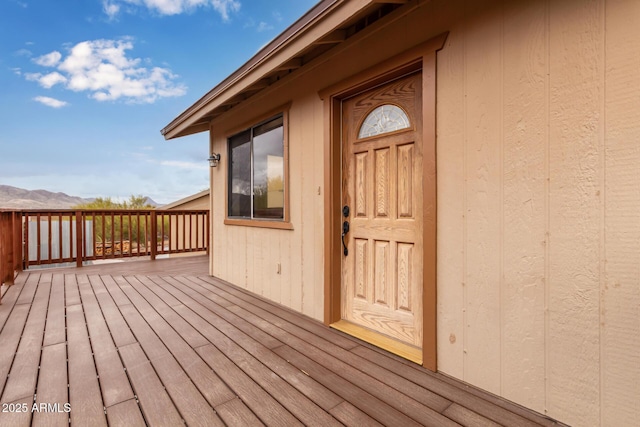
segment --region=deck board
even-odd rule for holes
[[[125,319],[134,333],[170,396],[183,418],[188,424],[199,425],[222,425],[222,423],[206,400],[200,393],[190,377],[184,371],[178,362],[132,304],[120,307]]]
[[[225,291],[220,291],[219,295],[223,295],[237,304],[228,308],[251,323],[260,324],[269,331],[272,335],[303,354],[312,355],[314,360],[331,369],[348,373],[351,382],[365,389],[370,393],[385,401],[391,406],[399,408],[425,425],[446,425],[451,421],[437,413],[447,408],[451,402],[425,389],[418,391],[414,384],[384,370],[382,377],[375,378],[371,376],[379,373],[372,370],[366,374],[360,371],[362,361],[356,358],[342,347],[337,346],[302,328],[286,321],[256,305],[251,304]],[[399,392],[394,387],[404,386],[404,394]],[[270,321],[272,326],[264,325],[262,320]],[[411,396],[420,398],[421,402],[415,401]]]
[[[458,404],[500,424],[507,425],[529,426],[538,424],[547,425],[548,420],[537,418],[527,419],[520,414],[520,407],[511,404],[511,411],[487,400],[494,398],[486,393],[483,399],[470,393],[468,387],[463,388],[448,383],[446,378],[436,378],[427,371],[418,370],[395,357],[391,357],[372,349],[361,346],[353,350],[354,353],[366,360],[372,361],[380,366],[385,366],[400,375],[415,382],[422,387],[428,388]]]
[[[125,292],[129,298],[165,347],[175,358],[181,366],[185,373],[212,407],[232,399],[234,395],[219,377],[206,364],[179,334],[173,329],[169,323],[158,314],[154,309],[134,288],[133,283],[138,282],[137,286],[142,285],[133,277],[128,277],[127,282],[131,285],[125,288]],[[158,347],[159,343],[156,340],[153,345]],[[171,359],[167,358],[167,362]]]
[[[35,412],[32,425],[37,426],[45,425],[53,427],[57,426],[62,427],[68,426],[69,420],[69,414],[65,410],[65,404],[69,404],[68,393],[67,361],[66,342],[46,346],[42,349],[41,366],[38,380],[37,405],[44,404],[53,405],[56,411],[46,412]]]
[[[252,330],[244,328],[244,333],[235,327],[240,323],[245,321],[231,312],[232,317],[226,317],[229,323],[225,323],[221,318],[208,311],[202,304],[224,316],[221,306],[217,309],[203,299],[195,300],[184,294],[182,298],[185,303],[185,308],[179,307],[177,309],[185,319],[189,318],[194,325],[209,336],[212,342],[219,343],[229,339],[250,354],[254,356],[263,364],[295,387],[319,406],[327,410],[339,404],[342,400],[341,398],[314,381],[305,374],[291,365],[271,351],[259,341],[262,335],[256,337],[253,333],[259,332],[264,335],[264,332],[256,328]],[[278,346],[282,345],[281,341],[277,341]],[[187,309],[193,310],[191,314]]]
[[[134,398],[133,392],[112,338],[97,301],[87,276],[78,276],[78,285],[84,308],[87,325],[91,339],[92,349],[100,381],[104,405],[107,409],[111,406]]]
[[[358,346],[357,342],[340,334],[336,334],[327,328],[322,324],[276,304],[257,298],[246,291],[238,288],[227,286],[222,281],[209,277],[192,278],[192,281],[212,290],[218,289],[228,295],[232,295],[237,299],[236,301],[242,300],[273,314],[277,315],[283,321],[282,325],[292,324],[332,343],[347,350]]]
[[[2,402],[27,405],[28,412],[0,413],[0,425],[93,425],[128,426],[201,425],[212,426],[291,425],[467,425],[560,425],[554,421],[440,374],[434,373],[225,282],[208,276],[205,257],[196,257],[144,262],[126,262],[74,269],[40,269],[21,273],[6,291],[0,309],[0,394]],[[43,411],[30,412],[35,396]],[[64,404],[70,404],[70,413],[64,412]]]
[[[0,411],[0,426],[23,427],[29,427],[30,425],[33,413],[30,410],[33,403],[33,397],[26,397],[12,403],[13,405],[7,408],[7,411]]]
[[[23,287],[19,295],[15,304],[17,305],[26,304],[31,304],[33,300],[40,277],[40,274],[29,274]]]
[[[167,300],[172,301],[168,298],[161,298],[149,289],[149,278],[130,278],[129,282],[140,295],[145,298],[164,320],[172,326],[176,331],[192,348],[196,348],[208,344],[208,340],[204,336],[177,313],[174,311],[175,307],[182,305],[182,303],[176,304],[170,304]],[[169,293],[167,296],[173,297]],[[174,298],[175,302],[179,300]]]
[[[125,365],[133,387],[138,398],[141,409],[147,422],[151,425],[181,425],[183,422],[182,418],[177,409],[173,404],[161,381],[138,343],[134,343],[120,348],[119,351]]]
[[[177,290],[181,291],[190,298],[197,301],[207,309],[213,316],[208,316],[210,322],[219,329],[223,331],[230,328],[237,329],[246,334],[251,336],[253,340],[268,348],[274,348],[282,345],[282,342],[267,333],[234,313],[227,309],[234,304],[221,298],[214,294],[202,294],[195,291],[182,281],[178,279],[167,278],[174,286]]]
[[[24,286],[28,276],[28,274],[20,274],[16,279],[14,285],[7,289],[7,290],[11,289],[11,292],[3,294],[0,305],[4,308],[0,312],[0,330],[3,329],[12,310],[15,305],[20,294]]]
[[[71,274],[65,274],[65,306],[68,307],[81,304],[80,296],[77,284],[77,279],[75,275]]]
[[[111,297],[106,288],[107,284],[110,288],[117,287],[117,285],[111,276],[90,276],[90,281],[103,315],[108,326],[116,347],[125,346],[137,342],[134,336],[114,301]]]
[[[134,398],[123,402],[121,402],[106,409],[108,422],[111,427],[141,427],[145,426],[145,421]]]
[[[69,394],[71,409],[70,415],[72,425],[107,426],[103,410],[104,406],[96,371],[82,306],[78,303],[67,307],[68,354],[69,374]]]
[[[184,318],[196,322],[200,330],[207,335],[226,356],[237,364],[242,366],[244,372],[250,376],[251,380],[263,388],[271,390],[271,395],[304,423],[308,425],[316,423],[323,425],[331,425],[335,420],[317,407],[315,403],[298,392],[289,384],[278,376],[272,375],[272,371],[266,367],[250,353],[241,348],[230,339],[217,330],[199,322],[197,317],[189,316],[188,310],[181,310]],[[202,355],[214,350],[210,348],[202,349],[198,348],[198,353]],[[209,362],[209,366],[222,374],[225,369],[216,369],[216,365]],[[138,282],[138,286],[142,284]],[[179,305],[176,309],[180,309]]]
[[[230,426],[262,426],[264,425],[246,405],[243,401],[238,398],[236,398],[221,405],[216,408],[217,412],[225,423]]]
[[[241,348],[248,354],[253,356],[272,371],[291,384],[320,407],[327,409],[339,404],[341,399],[312,380],[302,372],[296,369],[268,349],[262,346],[250,337],[240,333],[239,331],[232,335],[233,339],[224,335],[217,329],[207,322],[211,318],[197,306],[195,302],[187,302],[184,307],[178,307],[179,312],[208,336],[218,347],[226,349],[232,347],[237,351]],[[187,307],[191,308],[195,311],[190,311]],[[198,311],[200,316],[196,315]]]
[[[341,396],[346,400],[381,423],[387,425],[420,426],[420,423],[412,419],[400,411],[380,400],[361,388],[355,385],[349,380],[337,374],[298,352],[290,347],[286,346],[282,346],[275,350],[275,352],[325,386]]]
[[[291,414],[275,399],[270,394],[257,384],[239,367],[213,345],[208,345],[198,349],[198,353],[204,358],[211,367],[216,367],[225,381],[232,387],[234,391],[265,424],[272,426],[280,426],[284,427],[288,426],[303,425]]]
[[[46,321],[45,338],[44,336],[43,346],[47,346],[66,342],[65,306],[64,283],[64,276],[60,274],[54,274],[52,278],[49,306]]]
[[[21,304],[13,308],[11,315],[5,325],[0,335],[0,341],[2,344],[2,351],[0,351],[0,390],[4,390],[9,372],[15,357],[16,350],[18,346],[29,312],[30,306],[25,304]],[[1,402],[6,403],[3,399]],[[6,306],[2,306],[3,310]]]
[[[40,361],[41,351],[51,284],[51,275],[41,277],[42,281],[38,286],[15,357],[2,397],[2,402],[12,402],[25,397],[31,396],[32,402],[35,391]]]
[[[374,427],[383,425],[374,419],[347,401],[344,401],[330,410],[330,413],[345,425],[364,426]]]

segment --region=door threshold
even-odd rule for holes
[[[408,360],[421,365],[423,361],[422,354],[422,349],[410,345],[355,324],[345,320],[341,320],[331,324],[330,327],[367,342],[375,346]]]

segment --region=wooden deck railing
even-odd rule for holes
[[[0,283],[12,284],[16,273],[31,266],[74,262],[80,268],[85,261],[148,256],[153,260],[160,254],[169,254],[208,251],[209,243],[209,211],[203,210],[0,210]]]
[[[0,284],[5,283],[12,284],[17,272],[22,270],[21,243],[21,230],[22,230],[20,213],[15,211],[0,211]]]

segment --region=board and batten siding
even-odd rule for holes
[[[564,0],[560,1],[470,1],[434,2],[432,14],[449,17],[450,31],[445,47],[438,55],[437,127],[438,213],[438,367],[443,372],[572,425],[640,425],[640,54],[640,2],[619,0]]]
[[[289,126],[287,130],[289,139],[289,194],[290,220],[294,230],[287,230],[240,226],[223,224],[225,208],[227,165],[226,137],[256,123],[246,119],[265,114],[261,105],[249,106],[231,122],[230,128],[212,129],[214,151],[222,153],[223,159],[218,167],[212,170],[212,193],[213,231],[212,274],[236,285],[318,320],[323,321],[323,289],[322,285],[323,263],[323,195],[321,186],[323,182],[322,104],[314,92],[294,99],[295,107],[289,110]],[[284,95],[282,103],[292,100]],[[275,103],[270,109],[281,104]]]
[[[574,426],[640,425],[640,189],[640,0],[434,0],[414,3],[415,10],[356,43],[349,41],[237,107],[212,123],[212,149],[223,156],[220,166],[211,170],[212,198],[212,274],[321,321],[323,317],[324,131],[323,104],[318,92],[448,30],[448,38],[437,58],[437,124],[438,234],[437,238],[438,370]],[[293,231],[225,225],[226,137],[253,124],[270,109],[289,103],[289,207]]]

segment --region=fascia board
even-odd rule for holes
[[[188,129],[214,109],[228,101],[247,87],[261,79],[273,70],[295,57],[307,47],[330,33],[339,27],[352,16],[369,6],[380,2],[375,0],[351,0],[347,1],[336,1],[325,11],[302,28],[288,39],[266,51],[258,54],[263,56],[258,58],[253,65],[254,58],[228,77],[219,85],[187,109],[162,130],[166,140],[194,133]],[[208,126],[198,124],[198,131],[208,130]]]

